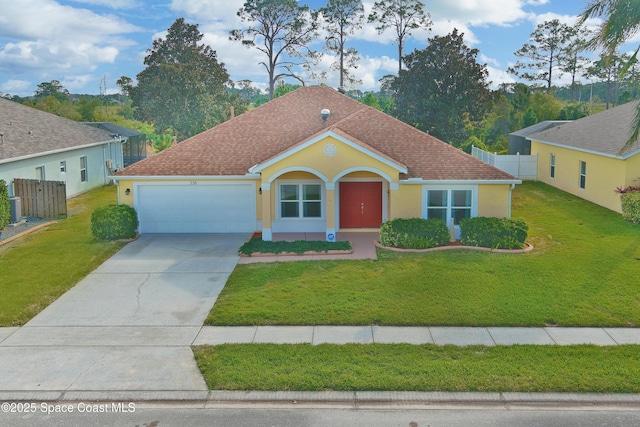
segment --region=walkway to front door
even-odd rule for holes
[[[271,256],[253,256],[249,257],[241,256],[238,264],[246,264],[260,262],[315,260],[319,260],[342,259],[346,260],[367,259],[377,259],[377,255],[375,241],[379,241],[379,232],[367,231],[339,231],[337,234],[337,241],[350,241],[354,252],[347,254],[331,254],[321,253],[310,255],[284,255],[280,254]],[[319,240],[325,240],[325,233],[273,233],[273,241]]]
[[[340,182],[340,228],[379,228],[382,222],[382,182]]]

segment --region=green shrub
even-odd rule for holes
[[[437,219],[405,218],[400,218],[384,222],[381,226],[380,231],[380,241],[383,246],[412,249],[423,249],[446,245],[449,240],[449,232],[444,221]]]
[[[628,221],[636,224],[640,224],[640,191],[629,191],[622,194],[621,193],[622,214],[623,218]]]
[[[5,181],[0,179],[0,230],[9,224],[10,218],[10,203],[9,199],[8,188]]]
[[[467,218],[460,221],[461,241],[462,245],[485,247],[496,249],[512,249],[524,247],[528,232],[528,227],[524,221],[507,218],[483,217],[478,217],[474,218]]]
[[[120,205],[113,204],[96,209],[92,214],[91,219],[91,231],[93,236],[99,240],[111,240],[133,238],[136,236],[136,229],[139,223],[136,211],[131,207],[127,205]]]
[[[347,241],[338,241],[334,242],[324,241],[308,241],[304,240],[290,241],[265,241],[260,238],[252,238],[241,246],[239,250],[240,253],[251,256],[254,253],[273,253],[278,254],[284,252],[302,254],[308,251],[321,253],[325,253],[331,250],[351,250],[353,246]]]

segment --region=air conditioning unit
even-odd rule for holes
[[[12,197],[9,199],[10,203],[10,223],[14,224],[19,222],[22,220],[21,203],[21,197]]]

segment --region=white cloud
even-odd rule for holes
[[[0,22],[0,35],[6,39],[13,40],[0,47],[0,67],[11,63],[30,68],[42,66],[54,68],[65,68],[75,66],[86,66],[88,62],[109,63],[113,62],[118,54],[120,47],[130,46],[134,42],[120,38],[119,34],[139,30],[134,26],[122,21],[114,16],[101,16],[89,11],[70,8],[49,0],[35,0],[24,3],[13,2],[5,7]]]
[[[61,84],[68,90],[72,93],[79,91],[85,88],[89,83],[94,82],[98,86],[95,76],[89,74],[66,76],[62,79]]]
[[[487,68],[489,75],[488,79],[491,83],[491,89],[497,89],[501,84],[506,83],[515,83],[516,81],[512,75],[501,69],[496,68],[492,66],[488,65]]]
[[[359,68],[354,73],[358,79],[362,80],[362,86],[359,88],[366,91],[369,90],[379,90],[379,79],[384,75],[397,73],[398,63],[396,58],[391,58],[387,56],[383,56],[381,57],[366,57],[361,60],[359,64]]]
[[[575,25],[577,21],[577,15],[563,15],[550,12],[548,13],[533,15],[531,19],[535,27],[536,26],[543,23],[549,21],[556,19],[565,24],[571,26]]]
[[[265,60],[266,56],[254,48],[248,48],[243,46],[238,42],[233,42],[228,40],[228,35],[224,34],[216,33],[203,32],[204,36],[202,41],[216,51],[218,61],[224,63],[226,69],[233,80],[237,80],[248,79],[252,81],[258,80],[262,80],[266,81],[266,72],[263,66],[259,65],[260,62]]]
[[[76,3],[98,6],[104,6],[109,7],[115,9],[133,9],[137,8],[141,6],[141,2],[134,0],[72,0]]]
[[[0,37],[5,42],[0,44],[0,71],[13,75],[20,75],[31,78],[33,82],[54,79],[62,81],[70,74],[84,75],[95,71],[104,64],[114,64],[122,51],[136,45],[135,41],[124,36],[132,33],[146,31],[112,14],[100,14],[85,8],[78,8],[62,4],[53,0],[38,0],[14,1],[2,0],[2,13],[0,17]],[[82,3],[93,5],[109,4],[113,8],[134,6],[140,3],[126,0],[83,0]],[[71,82],[69,89],[79,85],[83,79],[74,78]]]
[[[28,91],[31,86],[31,82],[24,80],[11,79],[1,84],[0,85],[0,91],[4,93],[14,94],[18,93],[22,93]]]
[[[118,55],[119,50],[111,46],[100,47],[89,43],[78,43],[74,45],[66,43],[47,42],[42,40],[6,44],[0,51],[0,68],[32,70],[41,70],[51,73],[78,68],[94,70],[101,63],[113,63]]]
[[[100,15],[86,9],[79,9],[61,5],[54,0],[32,0],[24,2],[4,2],[2,15],[0,17],[0,36],[7,38],[22,40],[48,40],[62,42],[74,42],[81,41],[99,44],[104,42],[115,35],[141,31],[141,29],[113,15]]]
[[[431,0],[425,8],[431,15],[433,21],[443,21],[454,20],[468,23],[471,26],[500,25],[509,25],[515,22],[526,18],[526,14],[522,7],[523,5],[521,0],[460,0],[453,2],[449,0]]]
[[[469,46],[474,46],[480,42],[470,27],[465,23],[461,21],[455,20],[450,20],[448,21],[438,21],[434,22],[433,31],[433,34],[429,36],[432,37],[435,35],[441,36],[445,36],[451,33],[455,29],[457,29],[459,34],[463,34],[463,39],[465,44]]]
[[[237,15],[238,10],[243,6],[245,0],[172,0],[170,7],[171,9],[178,12],[184,12],[187,16],[196,17],[202,22],[222,22],[228,24],[240,21]]]
[[[488,57],[481,53],[478,56],[478,62],[482,64],[484,64],[491,65],[495,67],[499,67],[500,66],[499,61],[493,58]]]

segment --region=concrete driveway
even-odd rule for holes
[[[0,397],[6,392],[19,390],[26,391],[110,391],[164,391],[179,390],[207,391],[206,386],[189,348],[238,260],[237,250],[250,235],[231,234],[217,235],[184,235],[144,235],[129,244],[26,324],[0,342]]]

